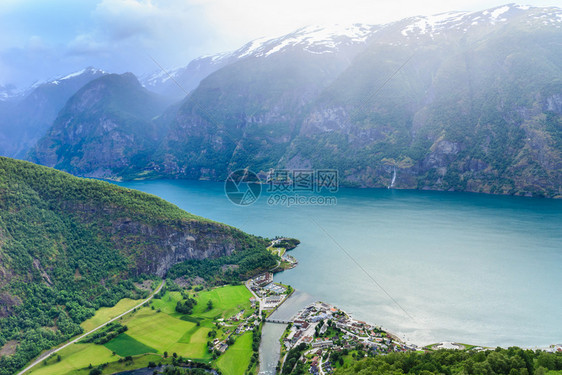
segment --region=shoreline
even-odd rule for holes
[[[412,345],[420,348],[429,346],[430,345],[436,345],[441,343],[436,343],[424,345],[400,338],[399,335],[380,326],[374,323],[368,323],[372,326],[375,326],[383,330],[393,337],[397,341],[401,342],[408,345]],[[280,268],[279,265],[275,267],[270,271],[274,275],[278,273],[295,269],[298,265],[298,260],[291,255],[286,253],[293,250],[298,247],[298,245],[291,249],[286,249],[284,254],[288,255],[290,258],[294,259],[294,263],[289,268],[285,269]],[[274,310],[269,314],[269,316],[275,312],[297,289],[296,289],[291,286],[293,290],[280,304],[276,306]],[[345,310],[340,310],[346,312],[344,313],[353,319],[353,314]],[[294,315],[290,320],[292,321],[299,312],[297,311]],[[278,240],[274,240],[270,245],[270,248]],[[325,303],[319,300],[316,300],[315,303]],[[336,306],[329,304],[331,303],[326,303],[327,304],[334,307]]]
[[[539,350],[548,352],[562,349],[562,343],[554,343],[538,346],[516,345],[498,345],[494,346],[484,345],[478,345],[463,343],[457,340],[446,340],[429,343],[414,342],[405,338],[401,338],[398,334],[391,330],[389,330],[372,322],[367,322],[369,325],[377,327],[383,330],[397,341],[409,346],[413,346],[419,348],[419,350],[435,350],[435,348],[439,347],[447,349],[466,350],[474,349],[475,348],[483,350],[492,350],[498,347],[505,349],[514,346],[524,349],[535,350]],[[290,268],[282,269],[275,267],[271,272],[275,274],[290,270],[292,270],[297,267],[298,261],[294,256],[289,256],[295,260],[295,262]],[[270,314],[270,315],[282,306],[281,305],[287,301],[290,296],[289,294]],[[345,310],[341,310],[351,318],[354,319],[353,314]],[[304,291],[293,288],[291,295],[296,291],[307,293]],[[293,321],[295,317],[299,313],[298,310],[290,320]],[[317,299],[315,303],[325,303]],[[447,346],[457,346],[457,348],[447,348]],[[294,249],[287,250],[286,252],[293,250]],[[335,306],[328,303],[331,306]]]
[[[548,200],[558,201],[562,200],[562,195],[545,196],[528,194],[511,194],[495,192],[460,190],[426,189],[422,188],[398,187],[394,186],[389,189],[388,186],[357,186],[343,183],[338,189],[348,189],[368,191],[371,190],[386,190],[407,191],[428,192],[458,194],[467,194],[494,197],[509,197],[526,199],[541,200],[543,199]],[[123,184],[139,182],[154,181],[182,181],[224,184],[225,180],[217,180],[201,178],[174,178],[164,175],[144,177],[123,178],[122,176],[108,176],[100,177],[78,176],[84,178],[91,178],[117,184]],[[260,185],[267,185],[267,182],[259,182]]]

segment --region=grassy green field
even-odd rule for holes
[[[135,300],[126,298],[121,300],[114,306],[109,308],[103,307],[96,311],[95,315],[91,318],[83,322],[81,325],[85,332],[89,331],[96,327],[121,314],[127,311],[135,306],[143,300]]]
[[[175,352],[179,355],[190,357],[195,357],[193,350],[193,345],[189,345],[187,342],[191,343],[190,338],[185,336],[187,332],[195,332],[198,328],[195,323],[184,321],[169,315],[163,312],[159,313],[148,308],[143,308],[136,313],[129,320],[124,322],[128,327],[127,335],[146,345],[155,349],[160,353],[167,351],[171,354]],[[206,330],[204,334],[206,335],[209,329],[204,327],[198,327],[202,330]],[[202,343],[200,346],[206,345],[206,343]]]
[[[28,374],[51,375],[83,375],[89,373],[88,365],[96,366],[105,363],[111,363],[102,372],[108,374],[147,366],[149,360],[157,363],[163,361],[162,353],[167,352],[171,356],[175,353],[186,358],[198,360],[210,361],[212,357],[207,348],[208,333],[215,328],[215,323],[217,318],[228,318],[246,309],[246,315],[251,313],[249,300],[251,293],[243,286],[226,286],[196,293],[197,304],[187,320],[179,319],[183,316],[175,311],[176,304],[181,298],[181,292],[168,292],[160,299],[153,299],[150,304],[155,308],[143,307],[119,320],[120,323],[127,326],[128,330],[104,345],[88,344],[74,344],[60,352],[62,361],[57,362],[56,357],[49,360],[47,365],[38,365]],[[225,374],[243,374],[250,362],[252,337],[250,332],[238,338],[233,346],[219,358],[217,364]],[[84,329],[91,329],[122,313],[135,306],[139,301],[124,299],[112,308],[104,308],[97,311],[94,317],[83,323]],[[125,356],[135,356],[133,363],[117,362]],[[214,307],[207,312],[207,303],[211,299]],[[217,337],[224,338],[224,332],[220,331]]]
[[[43,375],[53,375],[66,374],[76,370],[88,367],[91,363],[93,366],[117,360],[121,357],[112,355],[112,351],[104,346],[92,344],[73,344],[63,350],[59,353],[62,359],[58,363],[56,357],[48,360],[47,366],[39,364],[26,374]]]
[[[181,316],[181,314],[177,313],[175,309],[177,302],[182,299],[180,292],[168,292],[160,299],[152,299],[151,304],[156,310],[160,309],[162,313],[163,312],[170,315],[175,316]]]
[[[249,299],[253,296],[244,285],[238,285],[236,286],[228,286],[216,288],[209,291],[203,291],[199,293],[196,298],[197,302],[198,302],[193,311],[193,316],[211,319],[231,317],[243,309],[246,310],[250,309],[251,305]],[[207,310],[207,304],[210,299],[213,303],[213,309],[208,311]]]
[[[250,362],[251,356],[253,354],[252,347],[252,332],[248,332],[237,338],[235,344],[228,348],[226,352],[220,356],[216,363],[217,366],[224,375],[240,375],[244,374]]]
[[[165,359],[160,355],[154,354],[147,354],[134,357],[132,362],[113,362],[108,364],[108,366],[103,369],[103,374],[113,374],[125,371],[129,371],[135,369],[148,367],[149,362],[160,363],[164,363],[168,364],[171,363],[171,358]],[[83,369],[81,370],[74,371],[66,375],[89,375],[90,369]]]
[[[129,356],[133,356],[148,353],[157,353],[156,349],[148,346],[136,340],[127,334],[123,333],[109,342],[105,344],[108,349],[120,356],[124,357]]]

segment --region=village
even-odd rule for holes
[[[345,312],[331,305],[321,302],[316,302],[299,311],[290,321],[281,323],[289,323],[282,337],[282,351],[286,353],[304,342],[307,348],[301,357],[311,374],[327,374],[333,371],[334,361],[343,361],[344,357],[351,354],[355,356],[385,354],[392,352],[419,350],[414,344],[406,344],[396,337],[380,328],[352,318]],[[251,330],[257,322],[256,317],[260,316],[266,318],[288,298],[292,292],[292,287],[273,282],[273,274],[267,272],[248,280],[246,286],[254,296],[251,298],[252,306],[258,309],[256,313],[240,323],[236,331]],[[232,319],[244,316],[242,311]],[[222,346],[221,351],[227,348]]]
[[[265,272],[246,281],[246,286],[253,296],[250,300],[253,308],[257,308],[256,313],[240,323],[237,330],[251,330],[256,323],[256,315],[275,323],[288,324],[282,338],[282,360],[286,359],[287,353],[301,344],[305,344],[306,348],[301,358],[311,374],[324,374],[331,373],[337,361],[341,366],[346,356],[353,355],[353,357],[383,354],[394,352],[420,350],[416,345],[404,343],[397,337],[377,327],[362,321],[355,320],[343,311],[331,305],[321,302],[311,304],[295,314],[289,321],[278,321],[267,319],[292,293],[293,289],[289,286],[273,282],[273,273]],[[297,263],[296,259],[288,255],[285,249],[287,239],[282,238],[272,241],[269,250],[281,256],[283,261],[288,263],[289,268],[294,267]],[[244,316],[242,312],[235,317]]]
[[[283,335],[283,350],[287,351],[298,346],[302,343],[307,344],[307,349],[300,359],[307,364],[309,373],[320,374],[331,373],[336,361],[343,363],[345,356],[350,355],[354,357],[382,354],[394,352],[419,350],[416,345],[403,343],[400,339],[384,331],[380,328],[361,321],[355,320],[343,311],[331,305],[321,302],[315,302],[297,313]]]

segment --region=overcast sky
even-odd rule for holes
[[[235,49],[253,39],[264,36],[275,36],[290,32],[299,27],[312,24],[352,23],[357,22],[378,24],[394,21],[408,16],[427,15],[454,10],[477,11],[501,5],[507,0],[452,0],[448,1],[424,0],[239,0],[0,0],[0,84],[13,84],[20,87],[92,66],[119,73],[130,71],[137,74],[144,74],[158,69],[148,56],[153,56],[163,67],[170,68],[186,65],[191,59],[204,54],[210,54]],[[562,0],[536,0],[523,3],[536,6],[562,6]]]

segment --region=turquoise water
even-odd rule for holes
[[[254,205],[242,207],[233,205],[226,199],[222,183],[160,180],[156,181],[122,183],[122,185],[157,195],[190,212],[238,227],[250,233],[268,237],[283,235],[299,238],[303,243],[291,253],[300,261],[297,268],[276,275],[275,279],[350,312],[355,318],[379,325],[414,343],[425,344],[440,341],[452,341],[491,346],[501,345],[542,346],[562,342],[562,201],[459,193],[383,190],[340,189],[335,195],[338,204],[329,206],[273,206],[267,204],[267,196],[262,196]]]

